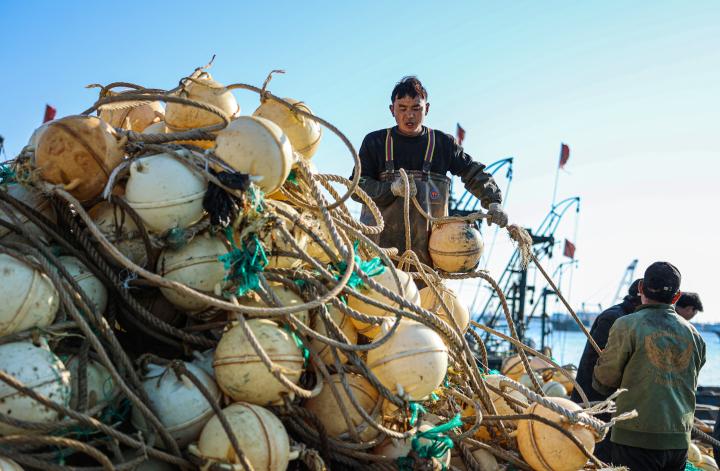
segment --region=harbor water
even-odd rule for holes
[[[580,330],[566,331],[555,330],[548,337],[546,342],[552,349],[554,358],[561,364],[578,364],[586,343],[586,336]],[[700,373],[698,384],[704,386],[720,386],[720,343],[720,337],[712,332],[701,332],[706,344],[706,362]],[[538,347],[540,344],[541,332],[540,323],[532,319],[526,335],[534,340]]]

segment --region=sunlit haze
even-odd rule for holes
[[[720,322],[720,302],[715,296],[718,262],[717,209],[720,205],[720,34],[720,2],[451,2],[172,2],[172,6],[145,2],[1,2],[0,6],[0,59],[5,71],[0,76],[0,135],[5,137],[6,159],[15,156],[41,121],[46,102],[57,108],[59,116],[80,113],[94,102],[98,91],[85,89],[86,84],[123,81],[167,89],[217,54],[211,73],[221,83],[241,82],[261,85],[270,69],[285,69],[269,86],[274,93],[303,100],[317,113],[344,131],[358,149],[365,133],[395,124],[387,108],[391,88],[404,75],[417,75],[429,91],[431,107],[427,125],[454,134],[458,121],[466,130],[465,151],[486,164],[508,156],[515,157],[514,174],[506,207],[511,221],[529,227],[537,226],[549,210],[561,141],[570,145],[571,157],[559,180],[558,199],[580,195],[582,202],[575,236],[575,212],[567,214],[555,237],[576,242],[578,265],[572,276],[571,301],[578,309],[582,303],[609,305],[627,264],[639,258],[638,277],[653,260],[668,260],[682,271],[682,289],[699,292],[706,309],[695,320]],[[320,150],[313,160],[321,172],[349,176],[353,161],[338,139],[326,132]],[[488,269],[498,277],[512,249],[506,235],[499,235]],[[254,93],[237,93],[244,113],[252,113],[259,101]],[[462,296],[471,302],[474,287],[464,284]],[[570,271],[563,276],[563,290],[570,291]],[[561,246],[548,269],[563,260]],[[508,184],[503,171],[496,176],[502,188]],[[489,249],[494,232],[483,231]]]

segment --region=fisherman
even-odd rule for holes
[[[685,469],[695,408],[695,393],[699,371],[705,362],[705,343],[695,328],[676,313],[673,305],[680,296],[681,275],[675,266],[666,262],[655,262],[647,268],[639,287],[642,305],[633,313],[619,318],[611,329],[607,345],[600,356],[594,370],[593,388],[606,394],[618,388],[626,389],[616,400],[617,415],[636,410],[638,417],[616,423],[611,430],[611,462],[617,466],[627,466],[632,471],[681,471]]]
[[[698,293],[690,292],[683,292],[676,304],[675,309],[678,314],[686,320],[689,321],[699,312],[703,312],[703,305],[699,297]]]
[[[611,328],[616,320],[635,311],[636,307],[641,304],[638,287],[641,280],[637,279],[630,286],[627,294],[621,303],[613,306],[602,312],[595,320],[590,330],[590,335],[601,349],[605,349]],[[585,393],[589,401],[603,401],[608,398],[610,394],[606,394],[596,391],[592,386],[593,371],[599,355],[588,341],[585,346],[578,368],[576,381]],[[596,445],[594,453],[601,461],[610,462],[611,444],[609,435]],[[577,403],[583,402],[576,388],[574,389],[570,399]],[[611,419],[609,414],[604,414],[597,417],[601,420],[607,421]]]
[[[459,176],[466,189],[478,199],[489,214],[488,224],[494,223],[502,227],[507,224],[508,218],[502,207],[501,192],[490,174],[484,171],[486,165],[473,161],[451,135],[423,126],[430,107],[427,92],[417,77],[409,76],[397,83],[391,94],[390,111],[397,125],[391,128],[371,132],[364,139],[359,152],[361,167],[360,186],[379,208],[384,220],[385,227],[381,234],[374,237],[374,241],[384,248],[396,247],[401,255],[405,250],[404,202],[405,188],[398,169],[406,169],[409,181],[409,197],[415,196],[425,212],[434,217],[448,216],[450,181],[446,173]],[[423,263],[433,266],[428,251],[430,224],[414,206],[411,200],[409,212],[411,247]],[[367,206],[363,205],[361,219],[364,224],[373,225],[377,224]]]

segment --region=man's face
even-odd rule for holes
[[[675,309],[678,314],[686,320],[690,321],[697,313],[697,309],[695,307],[691,306],[680,307],[676,306]]]
[[[396,98],[392,105],[390,105],[390,110],[395,119],[399,129],[402,134],[413,136],[419,135],[422,131],[422,126],[425,116],[429,110],[429,104],[426,100],[419,96],[413,98],[407,96],[400,98]]]

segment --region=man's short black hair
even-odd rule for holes
[[[690,292],[683,292],[680,297],[675,306],[683,308],[690,306],[694,307],[698,312],[703,312],[703,305],[699,297],[698,293]]]
[[[411,98],[415,98],[419,96],[423,99],[427,100],[428,96],[427,92],[420,81],[416,76],[405,76],[394,86],[391,96],[391,103],[394,103],[395,100],[399,98],[403,98],[407,96]]]

